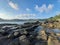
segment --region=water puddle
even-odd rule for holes
[[[41,26],[39,26],[34,30],[37,32],[38,32],[42,30],[46,30],[46,32],[49,32],[60,33],[60,29],[47,29],[49,28],[45,29]]]
[[[56,33],[60,33],[60,29],[54,29],[52,30]]]

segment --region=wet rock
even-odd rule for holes
[[[9,38],[7,39],[13,39],[14,37],[14,33],[10,33],[7,37]]]
[[[0,34],[4,34],[5,32],[5,31],[1,29],[0,32]]]
[[[14,36],[17,36],[19,33],[20,32],[14,32]]]
[[[17,37],[16,39],[15,39],[11,41],[10,41],[8,45],[20,45],[19,40]]]
[[[60,44],[59,40],[55,37],[49,36],[48,41],[48,45],[60,45]]]
[[[23,35],[19,37],[19,41],[20,45],[30,45],[30,41],[28,39],[25,35]]]
[[[35,45],[47,45],[47,42],[41,42],[43,41],[39,42],[36,42]]]
[[[21,30],[20,33],[21,34],[27,35],[28,32],[24,29],[25,30]]]
[[[5,36],[9,34],[9,33],[4,30],[1,29],[0,32],[1,35]]]
[[[22,27],[17,25],[16,26],[13,26],[11,28],[9,27],[8,29],[5,30],[6,27],[4,28],[4,30],[0,30],[0,44],[3,45],[5,44],[5,45],[60,45],[60,39],[59,39],[60,35],[59,34],[55,34],[54,32],[48,30],[48,31],[47,30],[45,30],[46,28],[44,28],[44,30],[39,30],[37,31],[35,30],[37,26],[38,27],[38,25],[35,25],[40,22],[32,23],[31,25],[30,24],[29,25],[25,25],[25,26],[23,25]],[[45,25],[46,27],[49,27],[49,29],[52,28],[52,25],[53,23],[46,23],[46,24],[44,23],[43,25]],[[2,35],[2,34],[8,34],[8,35]],[[40,28],[40,29],[42,29]],[[1,33],[1,32],[3,32]],[[9,32],[7,33],[7,32]],[[3,43],[5,43],[3,44]],[[49,25],[48,24],[49,24]],[[3,27],[3,26],[2,26]],[[25,27],[26,26],[26,27]],[[49,31],[49,32],[48,31]],[[5,33],[4,32],[5,32]],[[5,37],[6,36],[6,37]]]
[[[37,37],[36,36],[37,41],[36,41],[35,45],[47,45],[47,35],[45,31],[46,30],[41,30],[40,32],[39,30]]]
[[[38,32],[37,40],[38,39],[42,39],[47,40],[47,35],[45,31],[46,30],[42,30]]]
[[[13,27],[11,26],[3,26],[2,29],[6,31],[10,29],[11,28]]]

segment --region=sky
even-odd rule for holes
[[[43,19],[55,16],[55,15],[60,14],[60,0],[0,0],[0,18],[7,19]]]

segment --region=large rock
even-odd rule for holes
[[[11,41],[10,41],[8,45],[20,45],[19,40],[17,37],[16,39],[15,39]]]
[[[36,42],[35,45],[47,45],[47,42]]]
[[[45,30],[42,30],[38,32],[37,40],[38,39],[40,39],[47,40],[47,36]]]
[[[30,41],[28,39],[25,35],[23,35],[19,37],[19,41],[20,45],[30,45]]]
[[[25,29],[20,31],[21,34],[25,34],[26,35],[28,33]]]
[[[14,36],[17,36],[19,33],[20,32],[14,32]]]
[[[14,37],[14,33],[10,33],[7,37],[9,38],[7,39],[13,39]]]
[[[42,30],[40,31],[39,31],[36,39],[38,40],[36,42],[35,45],[47,45],[47,35],[45,31],[46,30]]]
[[[48,41],[48,45],[60,45],[60,44],[59,40],[55,37],[49,36]]]

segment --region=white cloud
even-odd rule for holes
[[[48,11],[52,10],[54,5],[50,4],[47,6],[45,5],[47,4],[43,4],[40,8],[37,4],[35,7],[35,9],[41,13],[46,12],[50,12]]]
[[[5,13],[0,13],[0,18],[7,19],[13,19],[13,16],[4,14]]]
[[[23,19],[35,18],[36,14],[20,14],[16,16],[16,18]]]
[[[0,18],[5,19],[27,19],[31,18],[31,19],[36,17],[36,14],[24,14],[12,15],[8,15],[1,13],[0,14]]]
[[[48,10],[52,10],[54,5],[50,4],[48,6]]]
[[[30,9],[28,8],[26,8],[26,11],[30,11]]]
[[[9,1],[9,4],[13,9],[18,10],[19,9],[17,4],[16,4],[11,1]]]

